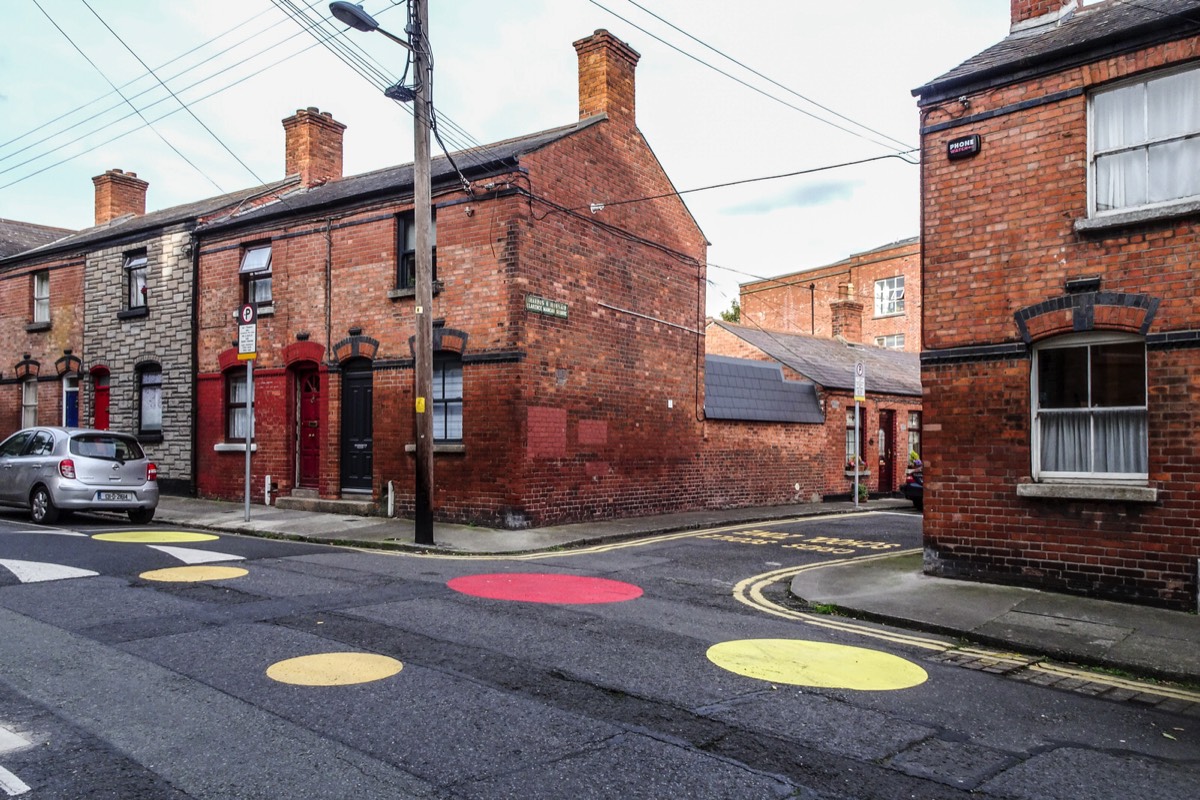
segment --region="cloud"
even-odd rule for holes
[[[854,180],[852,181],[834,181],[809,184],[772,196],[762,197],[752,201],[724,208],[722,212],[733,215],[756,215],[788,208],[807,208],[823,206],[838,201],[844,201],[852,199],[856,190],[863,182]]]

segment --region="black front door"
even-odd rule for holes
[[[370,492],[372,488],[373,459],[372,388],[372,374],[369,361],[350,362],[343,372],[341,416],[341,487],[344,492]]]

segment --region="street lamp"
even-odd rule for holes
[[[431,84],[429,59],[423,43],[428,41],[423,27],[428,16],[427,0],[411,0],[411,23],[407,31],[411,39],[406,41],[381,28],[375,19],[359,6],[348,2],[332,2],[329,7],[335,18],[356,30],[381,33],[387,38],[411,51],[414,60],[415,90],[411,92],[414,103],[414,156],[415,294],[414,412],[417,420],[415,478],[415,543],[433,545],[433,418],[430,400],[432,396],[432,283],[430,128],[428,88]],[[396,86],[384,93],[395,99],[404,99]]]

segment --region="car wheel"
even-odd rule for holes
[[[128,512],[128,516],[133,524],[143,525],[149,523],[153,518],[156,509],[150,508],[148,509],[133,509]]]
[[[30,500],[30,515],[33,522],[37,524],[52,525],[58,521],[59,513],[47,488],[43,486],[37,486],[32,493]]]

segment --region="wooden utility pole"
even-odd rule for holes
[[[427,25],[429,0],[410,0],[412,4],[412,28],[409,33],[414,62],[415,81],[414,124],[414,217],[416,241],[415,251],[415,318],[416,322],[414,376],[416,433],[415,492],[415,543],[433,544],[434,449],[432,395],[433,382],[432,345],[432,283],[430,113],[431,64]]]

